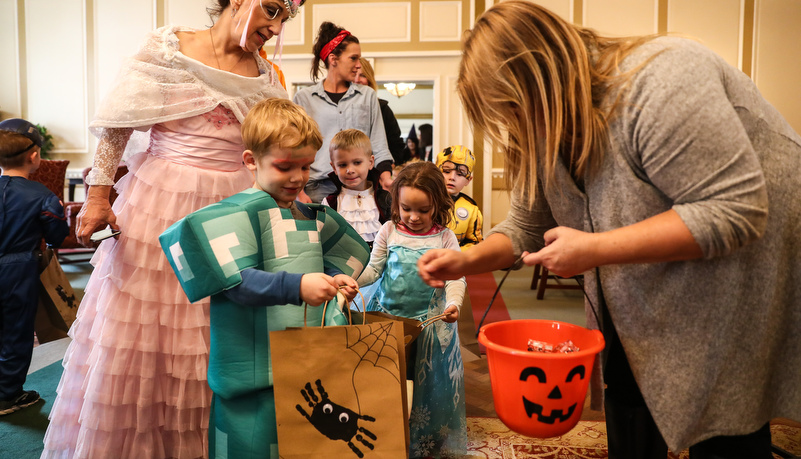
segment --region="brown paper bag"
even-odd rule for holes
[[[40,275],[40,301],[39,306],[45,313],[37,312],[37,322],[42,333],[41,342],[43,337],[50,333],[45,333],[45,329],[56,329],[66,333],[76,318],[79,302],[71,285],[52,250],[47,250],[44,254],[46,266]],[[50,323],[46,324],[48,318]]]
[[[336,458],[406,458],[409,439],[404,352],[399,352],[403,345],[403,324],[397,320],[367,324],[290,329],[270,332],[270,342],[275,396],[279,454],[282,458],[295,459],[315,457]]]
[[[414,341],[422,331],[421,324],[418,320],[406,318],[379,311],[369,311],[365,313],[354,311],[351,314],[351,324],[372,323],[396,320],[403,324],[403,331],[404,337],[406,362],[410,361],[411,346]]]

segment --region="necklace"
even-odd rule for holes
[[[214,42],[213,35],[211,28],[209,30],[209,35],[217,66],[218,69],[223,70],[221,67]],[[224,71],[230,72],[241,62],[245,54],[243,50],[239,58],[233,66],[229,69]]]

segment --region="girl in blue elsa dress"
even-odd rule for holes
[[[410,457],[462,457],[466,451],[466,431],[463,366],[456,322],[463,299],[466,285],[464,278],[446,282],[444,288],[428,287],[418,276],[417,261],[427,250],[439,248],[460,250],[456,236],[447,226],[451,213],[452,204],[441,172],[431,162],[415,162],[402,169],[392,185],[392,218],[382,226],[375,240],[369,264],[358,279],[359,287],[378,282],[378,289],[366,309],[424,321],[441,315],[442,320],[437,320],[425,328],[413,344],[412,357],[407,363],[408,377],[413,380],[413,400],[410,418]]]

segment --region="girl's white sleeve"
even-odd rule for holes
[[[86,179],[86,185],[114,185],[114,178],[121,160],[125,151],[126,146],[134,128],[108,128],[104,129],[99,141],[98,147],[93,159],[93,166]]]
[[[463,303],[466,287],[466,282],[465,277],[461,277],[460,279],[445,281],[446,305],[446,309],[451,305],[455,305],[460,310]],[[461,252],[461,248],[455,235],[452,230],[448,229],[443,232],[443,248],[454,250]]]
[[[372,284],[380,278],[383,272],[385,265],[388,251],[387,246],[388,237],[390,233],[393,222],[388,220],[382,227],[374,240],[373,247],[369,264],[364,270],[357,280],[360,287]]]

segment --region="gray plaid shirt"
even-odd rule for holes
[[[388,148],[380,107],[375,91],[370,87],[358,84],[351,84],[347,91],[337,105],[325,92],[322,80],[313,86],[302,89],[294,97],[294,102],[303,107],[307,112],[318,124],[323,136],[323,145],[317,153],[315,160],[311,167],[310,181],[325,179],[332,170],[329,149],[330,141],[337,132],[347,129],[358,129],[365,133],[370,138],[376,165],[393,159]]]

